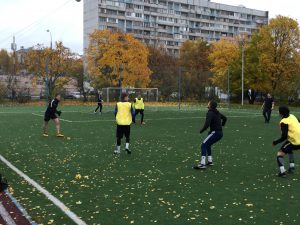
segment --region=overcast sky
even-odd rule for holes
[[[26,47],[30,47],[38,43],[49,46],[50,42],[50,34],[45,31],[48,29],[52,32],[53,41],[63,41],[64,45],[71,48],[73,51],[81,54],[83,52],[82,48],[83,42],[83,5],[82,1],[79,3],[74,0],[0,0],[0,49],[2,48],[10,50],[10,44],[12,41],[12,36],[15,35],[18,49],[22,46]],[[211,0],[215,2],[233,5],[243,5],[249,8],[251,8],[268,11],[270,12],[270,18],[280,14],[281,15],[289,16],[299,21],[300,17],[299,8],[300,10],[300,0]]]

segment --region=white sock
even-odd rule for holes
[[[117,146],[116,152],[120,153],[120,147],[122,146]]]
[[[208,162],[212,162],[212,156],[208,156]]]
[[[202,165],[206,165],[206,156],[202,156],[201,159],[201,163]]]
[[[290,168],[294,168],[295,166],[295,164],[294,163],[290,163]]]
[[[280,166],[280,172],[283,173],[286,171],[284,167],[285,166]]]
[[[125,145],[125,149],[129,149],[129,143],[126,143]]]

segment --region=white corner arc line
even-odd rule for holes
[[[40,185],[35,181],[29,177],[13,165],[1,155],[0,156],[0,160],[4,163],[11,169],[20,176],[24,179],[31,185],[46,196],[49,200],[59,208],[61,209],[64,214],[65,214],[73,221],[78,225],[88,225],[82,220],[74,213],[63,203],[49,192]]]
[[[1,202],[0,204],[0,214],[3,219],[7,224],[8,225],[17,225],[10,215],[7,211],[2,204]]]

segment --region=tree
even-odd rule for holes
[[[132,35],[119,32],[114,32],[107,30],[95,30],[90,36],[90,43],[87,52],[87,58],[88,72],[92,82],[92,84],[96,89],[105,86],[119,86],[120,67],[122,64],[122,82],[123,86],[146,87],[150,82],[150,76],[151,72],[148,66],[148,57],[149,53],[146,47],[142,43],[135,39]]]
[[[80,94],[81,92],[84,98],[84,101],[88,100],[87,99],[86,93],[84,85],[85,79],[84,73],[83,60],[82,58],[77,56],[73,60],[72,66],[70,69],[70,77],[74,78],[77,82],[78,91],[80,91]]]
[[[149,67],[152,72],[151,77],[151,81],[150,86],[153,87],[157,87],[160,91],[160,95],[163,99],[167,99],[172,93],[177,91],[178,89],[177,85],[178,75],[178,71],[179,67],[178,65],[178,61],[175,57],[170,55],[165,51],[161,48],[156,47],[152,46],[148,46],[149,52]]]
[[[241,83],[240,73],[241,69],[240,64],[240,58],[241,58],[239,45],[238,40],[232,39],[233,40],[225,39],[221,39],[221,40],[213,43],[211,51],[208,57],[211,63],[211,71],[213,72],[213,76],[211,78],[212,83],[223,90],[227,90],[228,76],[228,72],[230,75],[230,83],[232,91],[236,93],[240,91]]]
[[[55,49],[46,48],[41,45],[37,45],[29,51],[26,57],[26,65],[29,71],[33,73],[35,77],[35,79],[42,78],[48,86],[49,96],[52,96],[57,92],[62,90],[64,85],[65,85],[69,82],[70,78],[68,76],[69,71],[70,73],[70,68],[72,68],[73,58],[74,54],[70,50],[70,49],[65,47],[62,42],[56,42]]]
[[[2,72],[4,74],[10,74],[12,71],[12,59],[11,57],[6,50],[2,49],[0,51],[0,72]]]
[[[297,21],[288,17],[278,16],[275,18],[270,20],[270,23],[262,28],[258,34],[258,37],[252,43],[255,48],[257,48],[258,53],[259,67],[263,75],[267,77],[268,82],[267,87],[268,91],[279,94],[284,93],[290,95],[300,83],[300,45],[299,26]]]
[[[208,43],[201,40],[195,41],[188,41],[184,42],[180,49],[180,55],[179,60],[182,70],[185,96],[189,98],[200,98],[204,97],[205,93],[205,87],[209,85],[210,67],[210,63],[208,60],[208,56],[210,51],[210,47]]]

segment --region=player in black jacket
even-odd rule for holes
[[[192,168],[197,169],[205,169],[207,165],[213,166],[211,147],[213,144],[217,142],[223,137],[222,126],[224,126],[227,120],[227,118],[223,115],[216,109],[218,104],[214,101],[210,101],[208,104],[208,110],[205,123],[203,127],[200,131],[200,133],[203,133],[209,126],[210,128],[209,134],[207,137],[203,142],[201,146],[201,160],[198,165],[197,165]],[[207,164],[206,163],[206,154],[208,157]]]
[[[101,92],[98,92],[97,97],[97,101],[98,105],[96,109],[95,108],[94,113],[97,113],[98,108],[101,116],[102,115],[102,111],[103,105],[102,106],[103,101]]]
[[[60,133],[60,123],[58,118],[57,115],[59,116],[61,115],[61,111],[58,111],[57,108],[61,98],[60,94],[56,94],[54,99],[51,100],[48,105],[46,112],[45,111],[44,122],[43,131],[44,131],[43,135],[44,137],[48,137],[48,123],[50,120],[51,118],[54,122],[56,127],[56,136],[59,137],[63,137],[65,136]]]

